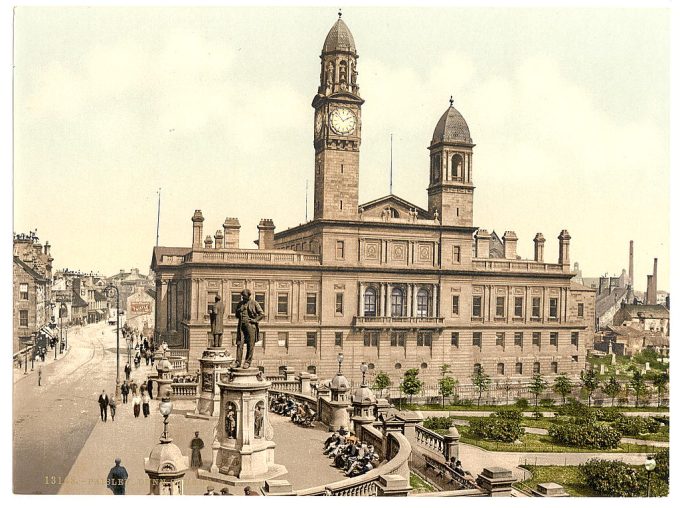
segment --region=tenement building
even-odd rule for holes
[[[287,368],[315,373],[324,379],[337,371],[337,353],[344,352],[343,371],[358,379],[358,365],[367,362],[370,374],[385,370],[394,381],[409,368],[419,368],[421,378],[431,382],[439,377],[442,364],[451,364],[452,375],[465,383],[479,366],[493,377],[528,378],[534,373],[575,375],[584,369],[587,349],[593,347],[595,291],[572,281],[569,253],[571,236],[565,229],[558,234],[557,263],[544,259],[545,237],[540,233],[535,234],[533,259],[521,259],[517,254],[517,235],[509,230],[500,238],[473,225],[473,141],[467,123],[452,101],[435,125],[429,149],[430,163],[427,210],[392,194],[363,204],[358,201],[363,98],[357,80],[357,52],[353,37],[343,19],[336,20],[322,47],[320,84],[313,100],[315,165],[314,220],[278,233],[272,219],[261,219],[256,249],[239,249],[239,220],[229,216],[212,237],[203,233],[205,219],[199,209],[192,217],[192,247],[155,247],[151,266],[156,275],[156,340],[166,340],[171,347],[188,350],[191,369],[209,340],[209,308],[219,294],[226,305],[225,325],[236,331],[235,307],[242,289],[249,288],[266,313],[254,359],[266,375],[275,375]]]

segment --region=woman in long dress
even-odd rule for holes
[[[191,468],[198,468],[202,466],[202,460],[201,451],[204,447],[204,443],[202,439],[199,438],[199,433],[197,430],[195,433],[195,438],[191,442],[190,446],[192,451],[191,464]]]

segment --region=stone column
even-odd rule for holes
[[[384,283],[380,282],[379,301],[379,305],[377,310],[380,317],[382,317],[385,315],[384,308]]]
[[[412,292],[411,309],[412,311],[411,316],[416,318],[417,314],[417,299],[418,285],[416,284],[412,284],[413,287]]]
[[[364,283],[360,282],[359,285],[359,315],[360,317],[364,317]]]
[[[391,317],[391,284],[387,282],[386,289],[386,303],[385,316],[387,317]]]
[[[406,284],[407,289],[406,302],[406,316],[408,317],[412,317],[411,309],[412,307],[411,303],[412,297],[412,284],[408,283],[409,284]]]
[[[439,296],[438,291],[438,286],[437,284],[433,284],[433,303],[432,316],[434,317],[438,317],[439,313],[438,312]]]

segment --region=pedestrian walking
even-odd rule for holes
[[[112,421],[115,421],[116,405],[115,396],[112,396],[109,400],[109,405],[110,413]]]
[[[99,397],[98,401],[100,408],[100,416],[102,421],[107,422],[107,414],[109,403],[109,398],[104,389]]]
[[[153,383],[152,379],[148,378],[146,383],[147,387],[147,390],[150,398],[153,399]]]
[[[42,370],[41,366],[39,366],[38,369],[38,386],[41,386]]]
[[[130,375],[132,370],[130,364],[128,363],[125,364],[124,370],[126,378],[126,380],[128,380],[130,379]]]
[[[121,388],[122,400],[124,404],[127,404],[128,399],[128,395],[130,391],[130,387],[127,382],[127,380],[125,380],[122,385]]]
[[[145,349],[144,351],[144,355],[145,363],[147,366],[150,364],[150,355],[148,349]]]
[[[110,469],[107,479],[107,487],[111,490],[114,495],[125,495],[125,488],[128,477],[128,472],[121,464],[121,458],[116,458],[114,467]]]
[[[141,405],[142,401],[140,396],[139,395],[135,393],[132,399],[133,407],[133,413],[135,418],[139,417]]]
[[[143,413],[145,418],[149,416],[150,412],[150,407],[149,409],[150,401],[151,400],[147,393],[142,394],[142,407]]]
[[[137,384],[133,381],[131,385],[131,391],[133,395],[137,395]]]
[[[202,439],[199,438],[199,431],[195,431],[195,438],[193,438],[191,442],[190,447],[192,451],[191,462],[191,468],[198,468],[202,466],[202,460],[201,451],[204,447],[204,443]]]

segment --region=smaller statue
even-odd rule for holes
[[[210,311],[211,333],[213,337],[212,346],[215,347],[221,347],[222,342],[223,328],[224,305],[219,295],[216,295],[214,304]]]

